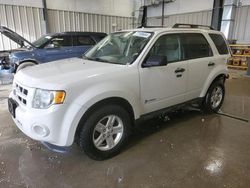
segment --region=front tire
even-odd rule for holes
[[[93,112],[87,119],[84,124],[80,133],[79,144],[82,150],[91,158],[97,160],[102,160],[110,158],[118,154],[127,141],[130,134],[131,128],[131,120],[129,115],[127,111],[121,107],[117,105],[107,105]]]
[[[224,82],[220,80],[219,81],[215,81],[210,87],[205,97],[204,103],[203,104],[203,108],[205,111],[206,112],[210,113],[214,113],[218,112],[222,105],[224,100],[225,92]]]

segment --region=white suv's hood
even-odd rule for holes
[[[51,89],[55,89],[55,87],[59,87],[73,82],[78,82],[85,79],[98,76],[102,74],[108,74],[114,72],[119,72],[119,69],[122,70],[127,66],[123,65],[119,65],[107,63],[98,62],[86,60],[79,58],[73,58],[69,59],[66,59],[53,62],[25,68],[25,69],[19,71],[15,76],[15,80],[19,82],[28,87],[42,88]]]

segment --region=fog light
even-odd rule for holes
[[[49,134],[49,130],[45,127],[37,125],[34,125],[36,126],[32,126],[34,127],[32,128],[35,133],[40,136],[44,137],[48,135]]]

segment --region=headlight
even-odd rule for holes
[[[44,109],[49,107],[54,104],[60,104],[64,102],[65,96],[65,92],[63,91],[52,91],[48,90],[36,89],[35,92],[34,97],[32,102],[32,106],[33,108]]]

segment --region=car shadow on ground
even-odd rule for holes
[[[188,120],[196,117],[200,117],[202,122],[207,116],[211,115],[203,112],[197,109],[198,110],[180,110],[168,113],[167,116],[163,117],[158,117],[147,120],[145,120],[134,126],[133,129],[132,134],[127,144],[124,149],[124,151],[138,144],[139,144],[139,142],[147,137],[148,137],[162,131],[170,128],[177,127],[179,123],[188,121]]]

